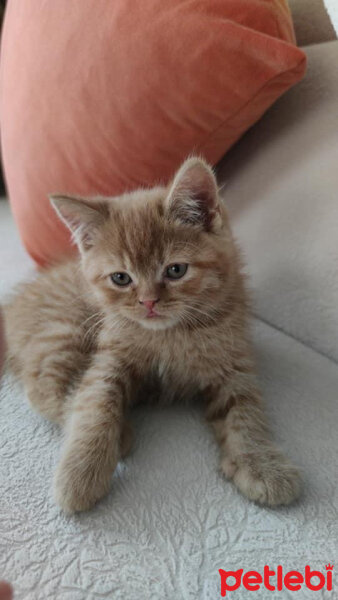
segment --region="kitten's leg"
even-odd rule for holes
[[[212,391],[209,398],[207,409],[207,420],[211,422],[221,449],[221,470],[227,478],[232,480],[241,492],[250,499],[262,504],[273,505],[290,504],[300,493],[300,480],[298,472],[272,443],[259,395],[253,383],[248,385],[248,378],[240,373],[222,387]]]
[[[66,440],[60,463],[57,469],[54,485],[56,502],[68,513],[89,509],[108,492],[110,486],[111,478],[121,454],[121,440],[125,405],[130,394],[130,379],[119,363],[113,359],[110,349],[101,349],[94,355],[92,364],[84,375],[83,379],[75,395],[72,411],[66,430]]]
[[[69,335],[46,342],[45,338],[35,340],[32,350],[32,360],[27,360],[22,370],[22,378],[29,403],[33,409],[49,420],[64,425],[68,404],[67,397],[79,374],[83,372],[88,362],[89,356],[81,350],[81,344]]]

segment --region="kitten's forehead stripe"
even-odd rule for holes
[[[163,257],[163,242],[160,235],[159,228],[153,213],[152,207],[146,206],[141,208],[130,210],[122,219],[121,228],[119,232],[119,244],[123,251],[127,253],[131,263],[143,271],[149,271],[155,262],[158,263]]]
[[[193,247],[193,235],[191,240],[187,240],[183,231],[181,232],[166,220],[163,211],[162,202],[132,206],[126,210],[126,207],[114,211],[112,238],[116,238],[115,250],[125,264],[130,264],[130,268],[136,269],[145,275],[157,271],[159,264],[164,264],[174,249],[181,250]]]

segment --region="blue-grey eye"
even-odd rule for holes
[[[113,281],[116,285],[121,286],[125,286],[129,285],[132,281],[132,280],[128,274],[124,272],[116,272],[111,275],[112,282]]]
[[[184,263],[174,263],[176,264],[169,265],[166,270],[166,276],[170,279],[179,279],[183,277],[187,271],[188,265]]]

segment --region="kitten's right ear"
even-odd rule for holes
[[[220,230],[222,226],[222,220],[216,179],[212,169],[204,160],[198,157],[193,157],[186,160],[179,169],[175,176],[167,197],[166,203],[169,219],[183,224],[201,228],[209,232],[216,232]]]
[[[84,199],[71,196],[53,194],[49,196],[51,204],[60,218],[72,232],[73,240],[78,246],[80,250],[86,250],[94,244],[95,238],[98,230],[108,216],[108,208],[102,199],[98,200],[94,199]]]

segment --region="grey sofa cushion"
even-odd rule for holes
[[[301,340],[321,352],[338,361],[338,114],[337,110],[338,82],[337,60],[338,54],[338,41],[308,47],[308,73],[304,80],[276,103],[262,119],[225,157],[219,168],[220,182],[228,182],[224,193],[235,231],[246,253],[254,296],[254,312],[261,318]]]
[[[329,16],[326,10],[323,0],[289,0],[289,3],[293,18],[296,36],[298,45],[301,46],[333,40],[337,37]]]

